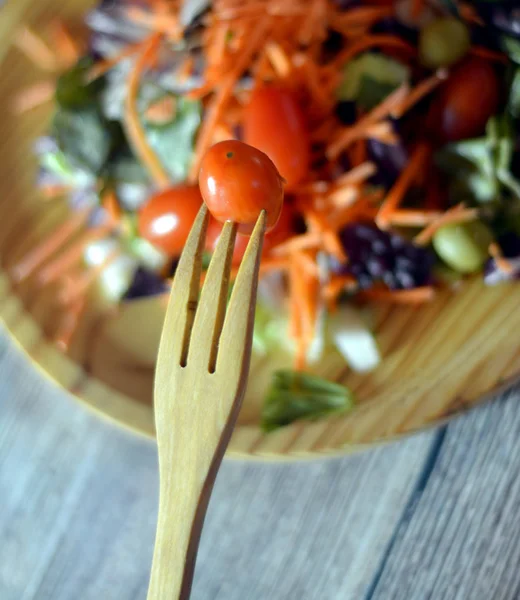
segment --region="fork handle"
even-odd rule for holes
[[[171,472],[160,474],[161,483],[157,529],[151,575],[147,600],[188,600],[190,595],[197,553],[202,529],[214,482],[230,436],[231,430],[228,435],[224,435],[218,448],[205,470],[207,474],[205,478],[200,477],[200,465],[196,468],[197,459],[192,456],[178,456],[183,463],[186,458],[185,468],[175,469]],[[198,456],[204,462],[206,457]]]

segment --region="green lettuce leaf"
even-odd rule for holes
[[[186,179],[193,156],[195,137],[201,121],[202,108],[200,102],[186,99],[179,96],[176,100],[176,113],[174,118],[169,122],[159,125],[148,122],[143,117],[143,123],[146,135],[150,145],[157,154],[173,181],[182,181]]]
[[[310,374],[286,370],[282,370],[274,373],[272,385],[267,395],[262,411],[262,420],[261,424],[264,431],[269,432],[299,420],[314,420],[336,414],[346,412],[354,407],[354,395],[349,389],[341,385]]]

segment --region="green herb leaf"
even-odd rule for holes
[[[97,109],[93,107],[86,107],[80,110],[62,109],[55,114],[52,127],[52,132],[62,152],[76,164],[94,174],[99,174],[107,162],[113,143],[110,128]]]
[[[147,122],[143,119],[147,139],[171,177],[173,181],[182,181],[186,179],[193,156],[195,136],[201,121],[201,114],[202,110],[200,101],[192,101],[181,97],[176,97],[176,111],[173,120],[165,124],[155,125]]]
[[[408,67],[395,60],[384,55],[369,52],[363,54],[347,63],[344,69],[342,81],[337,91],[337,99],[355,101],[363,108],[369,110],[376,106],[398,87],[410,78],[410,71]]]
[[[61,75],[58,79],[56,87],[55,97],[59,107],[67,109],[83,108],[89,105],[97,103],[100,94],[104,87],[104,78],[101,77],[89,83],[86,78],[89,71],[94,62],[91,57],[83,57],[70,69]]]
[[[348,411],[354,406],[354,394],[347,388],[314,375],[287,370],[282,370],[274,373],[272,385],[269,391],[262,410],[262,430],[269,432],[298,420],[313,420]]]
[[[509,36],[502,36],[501,41],[502,46],[504,50],[512,61],[520,65],[520,40]]]
[[[512,115],[516,118],[520,118],[520,68],[517,68],[514,73],[512,80],[510,91],[508,107]]]

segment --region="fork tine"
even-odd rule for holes
[[[226,221],[221,234],[217,246],[210,263],[199,301],[191,334],[192,339],[197,342],[190,345],[188,356],[188,364],[198,368],[214,372],[219,339],[224,320],[229,284],[231,265],[237,228],[236,224]]]
[[[172,365],[185,365],[186,361],[193,322],[197,307],[200,284],[200,277],[202,266],[202,255],[205,243],[205,236],[209,218],[206,206],[203,204],[195,220],[180,258],[174,277],[160,343],[158,361],[165,360]],[[170,373],[169,369],[158,369],[157,373]],[[176,336],[171,334],[177,332]]]
[[[266,213],[264,209],[260,214],[252,234],[238,272],[227,309],[220,339],[216,368],[217,372],[225,366],[225,372],[230,381],[238,381],[240,377],[240,372],[244,367],[249,369],[249,356],[251,351],[252,337],[250,333],[254,323],[259,268],[266,224]]]

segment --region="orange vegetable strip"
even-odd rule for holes
[[[489,246],[488,250],[490,255],[494,258],[496,265],[504,272],[509,274],[514,273],[515,269],[508,259],[504,257],[502,251],[500,247],[496,242],[492,242]]]
[[[81,259],[85,249],[88,244],[104,237],[109,233],[113,226],[112,224],[104,224],[94,228],[90,229],[83,233],[78,240],[76,240],[72,246],[42,269],[38,274],[39,283],[46,284],[51,283],[61,276],[71,267]]]
[[[78,60],[81,54],[81,48],[71,34],[62,21],[55,19],[50,26],[50,33],[53,38],[57,57],[61,65],[62,65],[66,68],[75,64]]]
[[[308,232],[303,234],[297,235],[279,244],[271,250],[270,255],[275,256],[282,256],[287,255],[297,250],[320,247],[321,239],[321,235],[317,232]]]
[[[108,254],[102,262],[97,265],[92,266],[87,270],[74,278],[70,277],[65,279],[64,283],[64,287],[60,295],[61,300],[66,303],[72,303],[78,301],[88,290],[95,282],[97,278],[101,273],[121,255],[122,251],[120,248],[115,248],[112,252]]]
[[[455,224],[473,221],[478,218],[478,209],[472,208],[465,208],[462,203],[445,212],[440,218],[429,225],[414,238],[414,242],[419,245],[427,245],[437,230],[446,225],[451,224]]]
[[[344,129],[342,134],[333,142],[329,146],[326,151],[326,154],[329,159],[336,159],[340,153],[348,147],[357,137],[362,136],[369,126],[383,119],[390,114],[392,110],[402,102],[409,92],[408,84],[403,84],[371,111],[351,126]]]
[[[13,268],[12,273],[14,279],[19,282],[27,277],[38,267],[53,254],[69,239],[86,223],[90,213],[90,209],[86,209],[72,214],[69,219],[63,223],[47,236],[45,240],[25,255],[24,259]]]
[[[118,223],[120,220],[122,215],[122,211],[117,197],[113,190],[108,190],[103,196],[102,201],[102,205],[107,212],[111,223],[114,224]]]
[[[439,84],[446,80],[448,76],[448,71],[445,69],[439,69],[434,75],[424,80],[411,90],[408,96],[404,99],[402,103],[395,108],[391,113],[392,117],[399,118],[409,110],[423,98],[437,88]]]
[[[372,162],[366,161],[351,169],[342,175],[333,182],[335,186],[341,187],[346,186],[355,185],[363,182],[376,173],[377,169],[376,165]]]
[[[420,304],[431,301],[435,296],[435,289],[431,286],[424,286],[405,290],[397,290],[381,289],[365,290],[359,294],[360,299],[379,302],[386,302],[398,304],[413,305]]]
[[[282,47],[276,41],[269,41],[265,46],[265,51],[268,58],[276,72],[282,79],[288,76],[291,70],[291,62]]]
[[[41,81],[23,90],[14,96],[12,104],[13,113],[20,114],[38,107],[53,99],[55,91],[55,84],[50,81]]]
[[[322,296],[327,303],[329,310],[334,310],[336,307],[339,295],[345,290],[356,289],[357,285],[355,278],[350,275],[343,275],[341,276],[334,276],[326,283],[322,289]]]
[[[215,95],[208,106],[205,118],[202,124],[197,138],[193,160],[189,176],[190,181],[196,180],[202,158],[212,142],[212,138],[214,129],[221,117],[225,107],[232,94],[235,83],[249,65],[254,54],[264,41],[267,29],[267,21],[264,19],[261,23],[257,25],[251,34],[245,41],[244,47],[237,58],[235,65],[231,72],[226,75]]]
[[[303,270],[308,276],[318,278],[320,273],[318,266],[316,262],[309,253],[304,250],[298,250],[295,254]]]
[[[357,188],[350,186],[345,186],[334,191],[327,195],[327,201],[334,206],[333,207],[338,209],[346,207],[351,206],[356,202],[359,196],[359,192]]]
[[[363,139],[369,138],[378,140],[385,144],[390,145],[396,145],[399,141],[399,137],[395,133],[392,127],[390,122],[386,121],[381,121],[383,122],[373,124],[368,126],[363,136]]]
[[[424,10],[424,0],[412,0],[411,11],[411,16],[415,19],[419,19],[423,10]]]
[[[165,124],[174,119],[176,114],[176,97],[168,95],[157,100],[149,105],[144,112],[144,115],[148,121],[158,125]]]
[[[156,14],[140,8],[136,6],[128,6],[125,10],[127,17],[131,20],[158,33],[162,33],[175,39],[179,39],[182,35],[182,29],[176,16],[171,13],[167,14]]]
[[[185,82],[193,72],[194,64],[194,58],[191,54],[186,56],[177,70],[176,75],[179,82]]]
[[[134,55],[144,47],[148,41],[147,38],[146,40],[125,46],[120,52],[109,58],[99,61],[92,66],[87,76],[87,81],[92,81],[105,74],[120,62]]]
[[[470,49],[469,53],[474,56],[487,60],[507,64],[509,61],[508,57],[503,53],[491,50],[485,47],[478,46],[474,46]]]
[[[304,370],[306,363],[306,346],[302,329],[302,304],[300,276],[297,262],[293,257],[289,271],[289,302],[290,306],[289,315],[290,315],[289,330],[290,335],[295,339],[296,345],[295,368],[298,370]]]
[[[42,38],[26,26],[18,30],[14,37],[13,44],[21,51],[37,66],[43,70],[48,71],[55,71],[57,67],[57,60],[55,55],[46,43],[42,39]]]
[[[407,165],[402,171],[393,187],[390,190],[376,218],[377,225],[381,228],[387,228],[389,216],[394,212],[403,200],[407,192],[417,175],[417,173],[430,155],[430,150],[427,145],[422,143],[417,145]]]
[[[52,199],[64,195],[72,190],[72,185],[68,184],[46,184],[48,185],[38,186],[38,189],[45,199]]]
[[[305,214],[305,217],[312,230],[321,232],[323,239],[323,245],[327,252],[335,257],[339,262],[345,262],[347,259],[345,252],[339,240],[335,231],[329,226],[325,220],[317,211],[307,210]]]
[[[352,8],[345,12],[341,13],[334,17],[334,21],[344,25],[349,24],[363,23],[368,22],[370,25],[373,21],[377,21],[393,15],[395,9],[391,6],[374,6],[370,7],[366,7]]]
[[[298,35],[297,38],[300,45],[307,45],[312,41],[313,37],[316,37],[318,23],[322,20],[326,9],[326,5],[323,0],[311,0],[306,7],[306,15]]]
[[[134,67],[130,73],[125,104],[123,123],[130,142],[134,150],[145,166],[156,185],[161,188],[167,187],[170,182],[170,177],[147,141],[144,129],[138,113],[137,100],[141,76],[144,70],[154,56],[161,40],[161,34],[154,34],[149,39],[142,53],[136,61]]]
[[[60,325],[54,337],[56,345],[63,351],[68,350],[79,321],[86,308],[86,298],[81,298],[66,312]]]
[[[360,53],[375,47],[384,48],[396,48],[404,51],[408,53],[412,56],[416,55],[416,50],[413,46],[396,36],[383,34],[379,35],[374,35],[370,34],[348,46],[342,51],[338,55],[330,65],[331,69],[335,70],[342,67],[346,63],[354,58]]]
[[[393,226],[412,227],[423,227],[439,219],[444,214],[439,211],[413,210],[402,209],[400,210],[395,210],[388,218],[388,223]]]

